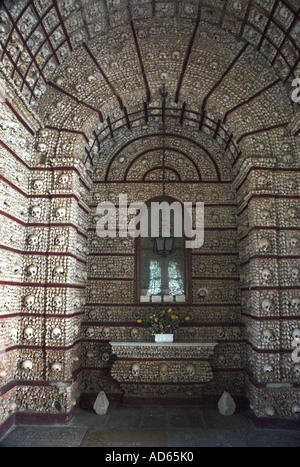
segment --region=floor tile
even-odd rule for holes
[[[0,444],[1,447],[25,447],[29,446],[34,447],[79,447],[86,433],[87,429],[86,427],[53,427],[19,426],[14,429]]]
[[[129,430],[131,431],[123,430],[107,430],[103,431],[97,430],[88,430],[84,439],[80,447],[116,447],[114,448],[123,447],[167,447],[167,435],[165,431],[161,431],[155,430],[156,431],[142,430],[137,431]]]

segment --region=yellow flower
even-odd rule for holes
[[[171,317],[173,320],[177,319],[177,316],[176,315],[172,315]]]
[[[171,313],[172,311],[171,307],[168,311],[168,313]]]
[[[186,317],[185,320],[188,321],[190,320],[190,317]]]
[[[138,323],[142,323],[142,320],[138,319],[137,322]]]
[[[158,318],[155,318],[154,321],[157,322],[158,322]]]

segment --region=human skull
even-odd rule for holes
[[[57,308],[61,307],[62,303],[62,301],[61,297],[56,295],[56,296],[53,297],[53,303],[55,307],[56,308]]]
[[[33,188],[36,190],[41,190],[43,186],[43,180],[39,179],[35,179],[37,180],[34,180],[33,184]]]
[[[37,150],[40,152],[45,152],[47,148],[46,146],[47,145],[43,143],[39,143],[37,146]]]
[[[23,333],[25,339],[29,341],[33,339],[34,335],[34,331],[32,327],[28,326],[30,327],[26,327],[24,331],[24,335]]]
[[[69,179],[69,178],[68,174],[64,173],[60,175],[59,180],[58,179],[59,184],[66,185],[68,183]]]
[[[265,281],[269,281],[271,279],[272,275],[271,271],[269,270],[271,269],[267,269],[267,268],[263,270],[262,273],[262,279]]]
[[[294,372],[297,378],[300,377],[300,365],[299,363],[295,365],[294,366]]]
[[[63,276],[65,271],[64,270],[63,266],[56,266],[53,271],[53,272],[54,277],[61,277]]]
[[[289,208],[287,211],[288,218],[292,219],[296,218],[297,214],[297,210],[294,208]]]
[[[113,289],[107,289],[106,293],[106,297],[109,298],[111,298],[113,295]]]
[[[136,363],[138,362],[131,364],[131,372],[133,376],[138,376],[140,371],[140,363]]]
[[[60,362],[55,362],[51,364],[51,370],[54,372],[60,372],[62,370],[62,366]]]
[[[297,328],[293,330],[292,336],[292,340],[296,342],[297,344],[300,343],[300,329],[298,328]]]
[[[105,338],[109,338],[110,336],[110,328],[108,327],[104,327],[103,330],[103,335]]]
[[[263,336],[263,342],[267,344],[269,344],[271,341],[273,337],[273,334],[271,330],[267,329],[265,329],[262,334]]]
[[[188,376],[189,377],[194,377],[195,375],[195,365],[190,363],[186,365],[185,369]]]
[[[270,250],[271,243],[270,242],[267,238],[260,238],[258,242],[258,246],[260,251],[266,252]]]
[[[264,365],[263,369],[264,373],[272,373],[273,371],[273,370],[272,366],[267,364],[268,365]]]
[[[220,355],[218,358],[218,363],[222,365],[226,363],[225,362],[226,360],[224,355]]]
[[[102,359],[104,362],[108,362],[110,358],[110,354],[108,352],[104,352],[102,355]]]
[[[167,375],[168,371],[168,365],[165,363],[161,363],[159,366],[159,372],[161,377],[163,377]]]
[[[66,212],[66,209],[64,207],[60,207],[56,209],[55,214],[56,218],[61,219],[65,216]]]
[[[270,406],[266,406],[265,409],[265,414],[268,416],[272,417],[274,416],[276,412],[275,413],[275,409],[274,407],[269,405]]]
[[[130,334],[133,339],[138,337],[138,332],[139,332],[137,328],[132,328],[130,332]]]
[[[272,310],[273,306],[273,302],[269,299],[264,299],[262,303],[262,307],[263,311],[268,312],[270,312]]]
[[[295,312],[296,311],[299,309],[300,299],[296,297],[292,298],[290,302],[291,306]]]
[[[300,413],[300,405],[297,403],[293,403],[292,406],[292,412],[293,414],[297,414]]]
[[[4,298],[4,302],[3,304],[5,308],[10,309],[12,301],[11,297],[8,296]]]
[[[94,329],[92,327],[88,327],[86,330],[86,336],[89,337],[93,337],[95,333],[94,334]]]
[[[18,332],[17,328],[12,328],[10,332],[10,336],[13,341],[16,342],[18,338]]]
[[[263,209],[260,214],[262,219],[265,221],[269,219],[270,217],[270,211],[266,209]]]
[[[54,340],[60,339],[61,337],[61,333],[62,335],[61,329],[57,327],[56,327],[52,329],[51,334],[51,338]]]
[[[30,246],[36,246],[38,244],[38,240],[39,240],[37,235],[33,234],[28,236],[27,241]]]
[[[31,208],[31,216],[35,218],[39,218],[41,214],[41,207],[37,205],[36,205]]]
[[[299,276],[299,269],[297,268],[293,268],[291,272],[291,275],[293,280],[297,280]]]
[[[29,265],[27,268],[27,273],[28,277],[32,278],[32,279],[36,277],[38,269],[36,265]]]
[[[32,361],[28,359],[27,359],[23,361],[21,365],[22,369],[27,370],[25,371],[29,371],[32,370],[33,366]]]
[[[293,237],[292,239],[291,237],[290,244],[291,248],[297,248],[298,246],[298,239],[297,237]]]
[[[241,361],[241,355],[239,354],[234,354],[232,358],[233,363],[236,365],[238,365]]]
[[[34,295],[28,295],[26,296],[25,296],[24,300],[24,304],[26,308],[31,308],[33,306],[35,299]]]
[[[64,235],[58,235],[55,239],[55,245],[61,247],[65,244],[65,239]]]

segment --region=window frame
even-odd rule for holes
[[[191,259],[191,249],[184,247],[182,249],[184,253],[184,272],[185,302],[168,302],[169,304],[181,306],[184,305],[190,305],[192,298],[192,282]],[[141,238],[140,236],[135,239],[135,300],[136,304],[145,305],[157,305],[157,303],[145,302],[141,302],[141,250]],[[162,202],[164,198],[160,197],[156,197],[149,200],[145,203],[148,207],[153,202]],[[181,204],[183,214],[183,203],[176,199],[171,197],[166,196],[164,200],[170,203],[177,202]],[[184,234],[184,241],[188,240]],[[162,299],[161,304],[164,303]]]

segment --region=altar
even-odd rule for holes
[[[116,358],[111,370],[112,377],[117,380],[124,393],[124,403],[133,403],[148,400],[196,400],[201,399],[203,386],[214,378],[210,362],[217,342],[187,343],[121,342],[110,342],[112,352]]]

